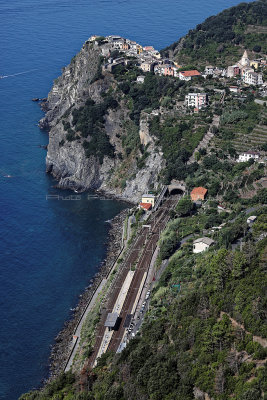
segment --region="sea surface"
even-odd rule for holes
[[[117,34],[133,39],[143,45],[153,45],[157,50],[169,45],[207,17],[240,2],[236,0],[168,0],[75,0],[0,0],[0,75],[9,76],[0,80],[0,292],[0,400],[17,400],[21,393],[40,386],[42,380],[47,376],[50,347],[56,335],[70,315],[70,308],[76,305],[80,293],[88,284],[105,256],[107,237],[109,225],[107,221],[125,207],[123,203],[92,198],[85,193],[80,200],[68,200],[70,192],[53,189],[54,180],[45,174],[45,150],[40,146],[48,144],[48,134],[39,130],[37,123],[43,114],[38,105],[30,100],[34,97],[46,97],[53,80],[92,34],[104,35]],[[51,199],[50,195],[59,196]]]

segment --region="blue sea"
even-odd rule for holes
[[[207,17],[231,6],[238,4],[239,0],[170,0],[165,2],[157,0],[50,0],[0,0],[0,75],[9,76],[0,80],[0,235],[0,400],[17,400],[21,393],[40,386],[43,379],[47,376],[50,347],[54,338],[70,315],[70,309],[77,303],[79,295],[96,272],[105,255],[109,225],[106,221],[113,217],[125,207],[124,203],[91,198],[86,193],[76,202],[67,199],[70,192],[53,189],[54,180],[45,173],[45,150],[39,146],[48,144],[48,135],[38,129],[37,122],[43,115],[38,105],[30,100],[34,97],[46,97],[53,80],[92,34],[104,35],[117,34],[133,39],[143,45],[152,45],[159,50],[175,41]],[[51,194],[60,196],[49,200]]]

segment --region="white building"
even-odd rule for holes
[[[182,80],[189,81],[193,78],[191,77],[201,76],[201,74],[196,70],[193,70],[189,71],[179,71],[179,79]]]
[[[256,221],[257,217],[258,216],[250,216],[247,220],[247,224],[252,224]]]
[[[245,152],[241,154],[240,154],[237,160],[237,162],[246,162],[250,160],[250,159],[254,159],[256,162],[259,158],[259,153],[252,151],[247,151],[249,152]]]
[[[125,40],[121,38],[113,40],[112,44],[113,48],[118,50],[122,50],[125,42]]]
[[[139,83],[143,84],[145,79],[145,76],[143,75],[141,75],[137,77],[137,83]]]
[[[185,98],[186,105],[189,107],[193,107],[199,109],[200,109],[206,106],[207,104],[207,94],[205,93],[189,93]]]
[[[207,237],[203,237],[203,238],[196,239],[193,243],[193,253],[200,253],[209,249],[209,247],[215,243],[214,240],[211,239]]]
[[[238,86],[230,86],[229,88],[230,92],[237,93],[241,92],[240,91],[240,88],[239,90]]]
[[[251,68],[246,68],[243,70],[242,79],[244,82],[245,83],[249,85],[262,85],[263,83],[262,73],[257,73]]]
[[[213,75],[215,68],[213,66],[209,65],[210,66],[206,66],[205,69],[205,75]]]

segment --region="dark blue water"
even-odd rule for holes
[[[151,44],[160,49],[173,42],[205,18],[227,7],[238,4],[237,0],[170,0],[166,2],[155,0],[78,0],[74,2],[70,0],[0,0],[0,75],[10,75],[22,72],[27,73],[0,80],[0,230],[0,319],[0,400],[16,400],[21,393],[39,385],[46,375],[50,344],[69,315],[69,310],[77,301],[79,294],[96,271],[105,254],[108,225],[105,221],[116,215],[125,205],[118,202],[88,199],[85,194],[80,201],[56,200],[47,200],[47,195],[56,192],[52,188],[53,180],[45,174],[45,151],[37,146],[47,144],[47,135],[39,130],[36,124],[43,115],[37,105],[29,100],[34,97],[46,97],[52,82],[60,73],[60,68],[68,63],[87,38],[93,34],[120,34],[138,41],[142,44]],[[58,193],[67,197],[68,192]]]

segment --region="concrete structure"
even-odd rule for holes
[[[215,243],[214,240],[211,239],[207,237],[203,237],[203,238],[196,239],[193,243],[193,253],[200,253],[209,249],[209,247]]]
[[[191,192],[190,196],[192,201],[204,200],[206,195],[208,191],[206,188],[202,187],[195,187]]]
[[[250,159],[254,159],[255,161],[259,159],[259,153],[252,151],[247,151],[249,152],[245,152],[239,155],[239,159],[238,157],[237,162],[246,162],[250,160]]]
[[[200,109],[206,106],[207,104],[207,94],[205,93],[189,93],[185,98],[185,102],[188,107],[193,107],[199,109]]]
[[[142,199],[141,203],[149,203],[153,206],[151,207],[154,207],[155,201],[155,195],[151,194],[144,194],[142,195]]]
[[[189,81],[193,78],[191,77],[201,76],[201,74],[196,70],[191,70],[189,71],[180,71],[179,74],[179,79],[182,80]]]

